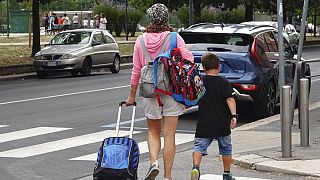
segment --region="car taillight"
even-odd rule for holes
[[[251,54],[258,64],[260,64],[260,60],[257,54],[257,38],[254,38],[254,40],[252,44],[251,51],[250,52]]]
[[[240,87],[240,89],[248,91],[253,91],[257,90],[257,86],[254,84],[234,84],[232,85]]]

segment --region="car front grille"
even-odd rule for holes
[[[44,55],[45,59],[48,60],[56,60],[60,58],[61,57],[63,56],[61,55]]]

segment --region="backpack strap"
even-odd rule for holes
[[[156,96],[159,106],[163,106],[163,105],[160,98],[159,93],[160,92],[167,95],[172,96],[172,93],[161,89],[157,88],[157,80],[158,82],[157,76],[158,64],[161,58],[165,58],[169,59],[170,58],[170,54],[172,50],[173,49],[177,47],[177,33],[175,32],[170,32],[170,45],[169,49],[165,52],[161,54],[157,57],[155,59],[153,64],[153,68],[154,86]]]
[[[145,57],[147,61],[148,62],[152,62],[152,60],[150,54],[147,49],[145,45],[145,42],[143,36],[141,36],[140,41],[141,46]],[[168,34],[165,38],[164,42],[161,47],[160,53],[163,53],[168,44],[168,40],[169,36]]]

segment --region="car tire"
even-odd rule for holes
[[[80,74],[83,76],[89,76],[91,74],[92,66],[91,59],[87,57],[84,61],[82,67],[80,71]]]
[[[36,73],[38,78],[42,79],[47,77],[48,73],[47,75],[47,72],[43,71],[37,71]]]
[[[77,76],[79,74],[79,70],[71,70],[70,72],[72,76]]]
[[[110,71],[113,73],[118,73],[120,70],[120,59],[118,55],[116,55],[113,61],[113,65],[110,67]]]
[[[265,92],[264,90],[263,96],[261,101],[256,103],[255,106],[257,109],[255,110],[256,118],[260,118],[267,117],[271,116],[275,114],[276,106],[276,90],[275,86],[272,82],[268,82],[267,86],[265,88]]]

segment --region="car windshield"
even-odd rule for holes
[[[187,45],[192,45],[193,48],[198,47],[195,49],[189,49],[192,50],[209,50],[211,49],[217,51],[227,51],[244,52],[248,51],[248,47],[252,44],[253,39],[250,35],[242,34],[233,34],[211,33],[194,33],[182,32],[184,33],[180,33],[180,34],[184,40]],[[204,49],[197,49],[201,47]],[[199,44],[199,46],[196,45]]]
[[[63,32],[58,34],[51,40],[50,45],[59,45],[76,44],[85,44],[89,43],[90,38],[91,36],[91,32]]]

